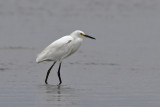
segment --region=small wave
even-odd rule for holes
[[[110,63],[98,62],[87,62],[83,63],[77,62],[70,62],[70,64],[75,64],[88,65],[103,65],[114,66],[118,66],[119,64],[114,63]]]
[[[0,49],[7,50],[27,50],[25,49],[29,50],[33,50],[36,49],[32,47],[28,47],[16,46],[8,46],[4,47],[0,47]]]
[[[0,68],[0,71],[4,71],[8,68]]]

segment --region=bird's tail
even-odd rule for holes
[[[37,56],[36,61],[36,63],[40,63],[41,62]]]
[[[43,54],[38,54],[36,60],[37,63],[39,63],[43,61]]]

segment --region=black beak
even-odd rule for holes
[[[97,39],[88,35],[83,35],[88,38],[95,39],[95,40]]]

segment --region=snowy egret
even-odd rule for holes
[[[37,57],[36,62],[39,63],[45,61],[53,61],[53,63],[51,67],[49,68],[46,76],[45,83],[48,84],[47,80],[49,75],[52,68],[55,64],[58,60],[59,61],[59,65],[58,72],[57,72],[60,83],[59,82],[59,86],[62,82],[61,78],[60,73],[61,64],[63,59],[66,58],[76,52],[79,48],[81,44],[82,40],[82,38],[83,36],[88,38],[95,39],[95,38],[85,34],[83,31],[77,30],[73,32],[69,35],[63,37],[55,41],[45,48]]]

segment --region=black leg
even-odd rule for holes
[[[46,76],[45,83],[48,84],[47,80],[49,75],[52,68],[56,62],[57,61],[55,61],[50,68],[49,68]]]
[[[59,82],[59,86],[62,82],[60,74],[61,63],[60,61],[58,72],[57,73],[59,78],[60,84]]]

